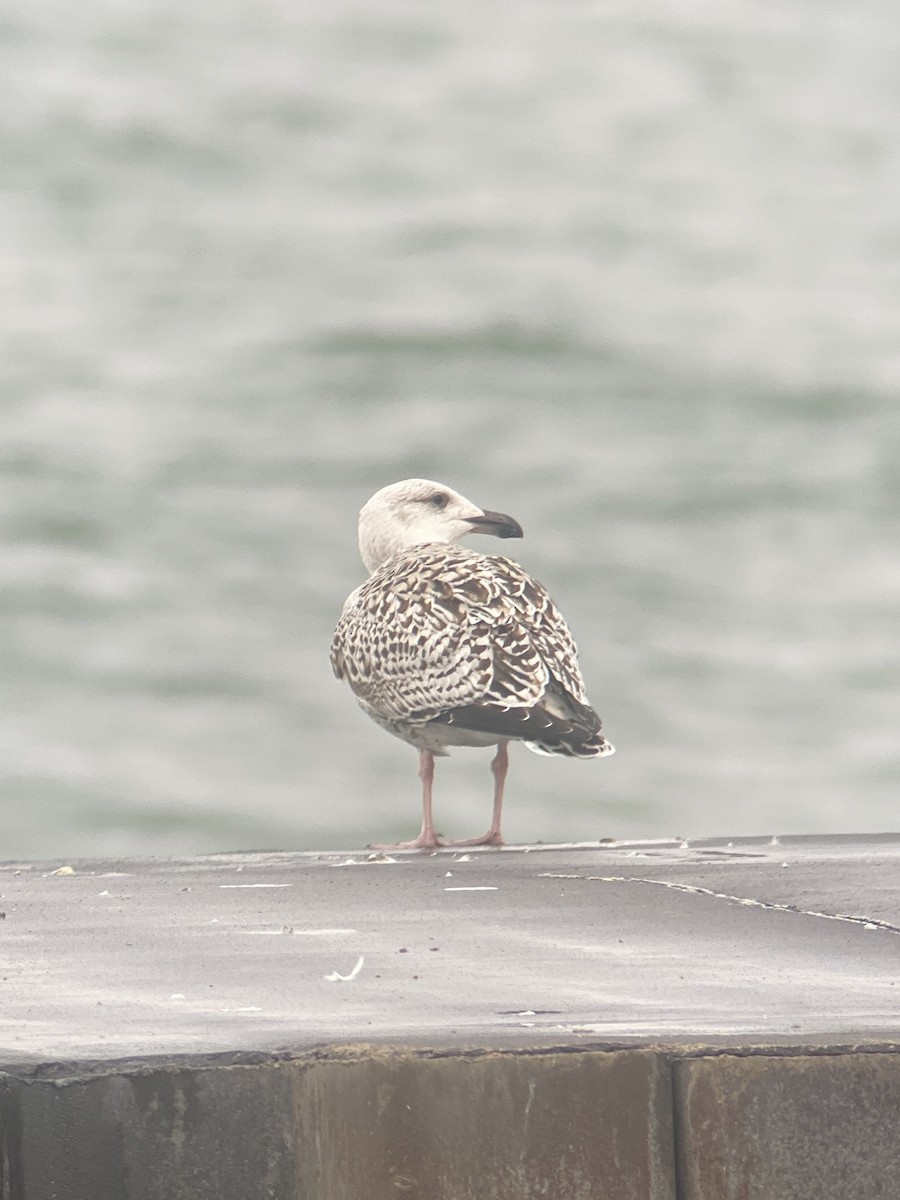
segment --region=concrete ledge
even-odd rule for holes
[[[2,1195],[21,1200],[257,1200],[274,1197],[373,1200],[398,1196],[463,1200],[523,1200],[548,1196],[592,1200],[599,1179],[609,1200],[668,1200],[673,1195],[674,1167],[669,1065],[658,1055],[646,1052],[431,1057],[363,1050],[335,1060],[277,1061],[256,1065],[125,1071],[85,1078],[5,1082]]]
[[[15,864],[1,866],[3,961],[0,983],[0,1200],[594,1200],[895,1200],[900,1184],[900,837],[518,848],[497,852],[401,856],[245,854],[172,862]]]
[[[179,1068],[147,1064],[143,1070],[113,1068],[110,1073],[51,1080],[5,1081],[1,1200],[223,1200],[300,1197],[297,1126],[291,1075],[278,1062],[253,1067],[196,1065]]]
[[[3,1080],[0,1116],[0,1197],[4,1200],[442,1200],[595,1200],[848,1200],[893,1200],[900,1192],[900,1052],[790,1055],[761,1051],[699,1058],[641,1050],[429,1055],[357,1046],[322,1057],[239,1064],[130,1064],[91,1076]]]
[[[834,1056],[722,1057],[675,1064],[675,1105],[678,1116],[679,1200],[855,1200],[893,1200],[900,1195],[900,1053],[847,1054]]]
[[[362,1199],[388,1197],[445,1197],[457,1200],[529,1200],[547,1196],[592,1200],[602,1179],[604,1195],[614,1200],[669,1200],[675,1180],[668,1066],[658,1055],[637,1051],[602,1053],[426,1058],[387,1056],[354,1064],[321,1063],[304,1070],[298,1079],[299,1118],[307,1170],[305,1196]]]

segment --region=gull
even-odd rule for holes
[[[423,823],[417,838],[374,849],[435,849],[442,846],[502,846],[501,817],[510,741],[520,741],[537,753],[590,759],[612,754],[614,748],[601,734],[601,719],[589,704],[572,634],[544,587],[511,559],[457,545],[459,539],[474,532],[504,538],[522,538],[522,527],[509,515],[479,508],[450,487],[426,479],[407,479],[380,489],[360,510],[358,530],[360,555],[370,577],[347,598],[330,647],[334,676],[348,683],[365,713],[384,729],[418,749]],[[462,841],[444,841],[436,832],[431,811],[435,756],[445,756],[450,746],[497,747],[490,766],[494,777],[492,819],[486,835]]]

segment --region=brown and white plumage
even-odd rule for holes
[[[587,758],[611,754],[614,748],[600,734],[601,721],[588,702],[571,632],[543,586],[507,557],[483,554],[454,544],[457,538],[471,532],[489,532],[501,537],[522,537],[518,523],[503,514],[482,511],[444,485],[425,480],[406,480],[377,492],[360,513],[360,551],[371,576],[347,600],[332,643],[331,660],[336,677],[347,681],[365,712],[381,726],[419,749],[423,790],[423,827],[417,839],[401,845],[424,848],[440,845],[431,820],[431,786],[435,755],[447,754],[447,746],[499,746],[492,767],[495,777],[493,821],[487,835],[461,844],[501,844],[500,819],[509,740],[520,740],[539,753]]]

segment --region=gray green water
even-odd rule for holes
[[[375,488],[410,474],[430,475],[520,519],[528,535],[515,554],[551,588],[576,633],[590,692],[619,754],[590,764],[513,755],[506,831],[511,840],[894,829],[900,781],[898,603],[900,315],[900,26],[890,2],[637,4],[324,2],[0,4],[0,489],[1,857],[355,845],[416,829],[415,753],[370,725],[329,673],[327,644],[344,596],[359,582],[354,515]],[[438,824],[456,836],[481,831],[490,807],[487,755],[461,750],[438,769]]]

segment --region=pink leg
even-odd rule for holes
[[[508,767],[508,751],[506,742],[501,742],[491,763],[491,770],[494,776],[494,785],[492,819],[489,830],[484,836],[460,841],[444,842],[445,846],[459,847],[485,845],[502,846],[501,825],[501,817],[505,780]]]
[[[433,753],[427,750],[421,750],[419,757],[419,776],[422,783],[422,825],[419,835],[413,840],[391,844],[377,845],[373,844],[370,848],[380,850],[407,849],[435,849],[444,844],[439,839],[434,828],[432,814],[432,788],[435,766]]]

